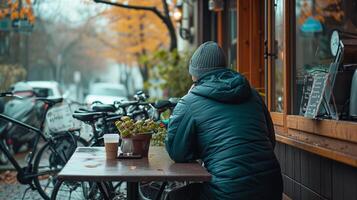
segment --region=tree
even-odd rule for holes
[[[108,21],[108,29],[104,29],[103,31],[95,33],[97,38],[110,48],[103,52],[104,56],[111,58],[119,63],[124,63],[129,66],[132,65],[139,65],[141,74],[145,82],[149,79],[148,67],[146,65],[139,62],[140,57],[152,54],[159,49],[167,48],[169,43],[169,34],[165,25],[160,18],[155,15],[155,13],[144,10],[127,9],[120,7],[112,7],[104,12],[103,15]],[[131,0],[130,4],[141,2],[141,6],[146,7],[158,7],[162,5],[161,0],[153,0],[144,2],[137,0]]]
[[[129,4],[131,5],[124,3],[112,2],[101,0],[94,0],[94,2],[98,3],[102,3],[122,8],[137,10],[145,11],[149,11],[155,14],[166,26],[170,36],[171,41],[170,46],[170,51],[171,51],[177,48],[177,38],[174,25],[173,24],[170,15],[169,7],[166,0],[161,0],[162,7],[162,11],[160,11],[157,7],[157,5],[144,5],[147,4],[147,1],[143,2],[144,1],[136,1],[130,0],[136,4]]]
[[[331,19],[337,22],[341,22],[344,16],[344,12],[342,9],[341,5],[342,1],[340,0],[305,0],[300,3],[301,8],[301,12],[298,21],[299,25],[303,24],[306,20],[307,18],[312,17],[321,22],[325,24],[326,20]]]
[[[92,71],[99,71],[99,67],[106,67],[106,61],[100,53],[104,47],[96,38],[92,37],[92,33],[99,29],[98,20],[101,16],[102,8],[98,6],[91,5],[87,5],[80,3],[76,6],[69,8],[65,1],[35,0],[33,6],[34,11],[36,15],[36,24],[29,38],[29,48],[31,51],[29,57],[29,76],[36,79],[53,79],[62,82],[69,82],[73,81],[73,71],[82,71],[82,77],[90,77],[97,74]]]
[[[84,24],[78,27],[69,27],[64,23],[53,23],[50,21],[44,19],[38,18],[37,26],[29,39],[30,43],[29,45],[32,50],[29,58],[29,62],[32,67],[42,66],[42,68],[47,68],[51,74],[48,78],[52,77],[54,79],[61,82],[62,76],[63,68],[69,65],[73,60],[77,60],[77,62],[81,62],[79,58],[78,59],[78,54],[83,54],[86,49],[79,49],[81,44],[84,42],[84,36],[86,32],[91,31],[92,26],[88,24]],[[90,58],[84,58],[88,60],[92,58],[88,56]]]
[[[0,2],[0,19],[2,19],[8,17],[12,20],[28,20],[29,23],[34,24],[35,20],[32,7],[31,0],[27,0],[24,2],[21,0],[8,0],[6,1]]]
[[[188,63],[191,56],[191,52],[180,53],[176,50],[170,52],[162,50],[160,50],[151,55],[146,57],[142,57],[141,62],[146,63],[150,69],[151,76],[152,78],[163,80],[155,84],[153,83],[146,83],[146,87],[159,87],[165,91],[167,96],[172,97],[181,97],[185,95],[189,89],[192,83],[191,77],[188,72]]]
[[[26,75],[26,72],[22,66],[16,65],[0,65],[0,92],[6,91],[12,84],[16,82],[24,79]]]

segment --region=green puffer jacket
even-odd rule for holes
[[[205,183],[201,194],[201,199],[244,200],[277,200],[282,198],[282,180],[280,167],[273,150],[275,145],[275,135],[271,119],[263,101],[257,92],[249,86],[248,81],[240,74],[228,69],[214,71],[204,76],[189,93],[180,100],[170,119],[166,141],[166,148],[171,158],[177,162],[187,162],[197,159],[202,159],[206,168],[212,176],[211,182]]]

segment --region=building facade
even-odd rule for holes
[[[220,0],[192,0],[185,2],[190,2],[195,5],[194,15],[195,45],[210,40],[217,41],[225,50],[230,67],[245,75],[251,83],[265,98],[274,122],[278,144],[275,150],[280,162],[284,179],[284,193],[290,198],[295,200],[318,199],[357,199],[357,122],[355,117],[351,116],[352,111],[348,109],[350,104],[357,102],[350,102],[350,95],[357,92],[351,91],[352,77],[356,69],[355,60],[347,59],[347,48],[353,49],[357,37],[357,1],[353,0]],[[318,89],[317,74],[331,74],[332,67],[331,63],[337,63],[338,59],[333,54],[333,33],[337,29],[340,38],[349,38],[345,42],[345,51],[341,54],[342,60],[338,62],[338,70],[333,77],[324,79],[327,86],[322,88],[323,92],[329,91],[330,95],[333,99],[335,117],[325,107],[331,106],[332,102],[322,98],[317,100],[310,95]],[[316,111],[314,117],[308,116],[310,107]],[[351,57],[357,57],[357,54],[349,50]],[[334,84],[327,85],[330,80],[334,80]],[[313,105],[314,100],[318,101],[317,105]]]

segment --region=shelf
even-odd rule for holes
[[[323,136],[337,139],[345,141],[357,143],[357,122],[342,121],[332,120],[315,120],[306,118],[302,116],[289,115],[287,118],[287,128],[290,129],[302,131],[314,134]]]
[[[351,166],[357,167],[357,144],[324,137],[322,136],[312,135],[307,133],[295,131],[289,131],[288,133],[284,133],[277,131],[276,136],[276,140],[279,142],[284,143],[309,152],[334,160],[344,163]]]
[[[272,120],[275,125],[283,126],[284,124],[284,117],[283,113],[273,112],[269,113],[271,114]]]

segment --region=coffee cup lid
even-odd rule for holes
[[[104,138],[104,142],[106,143],[119,142],[119,135],[117,134],[106,134],[102,137]]]

